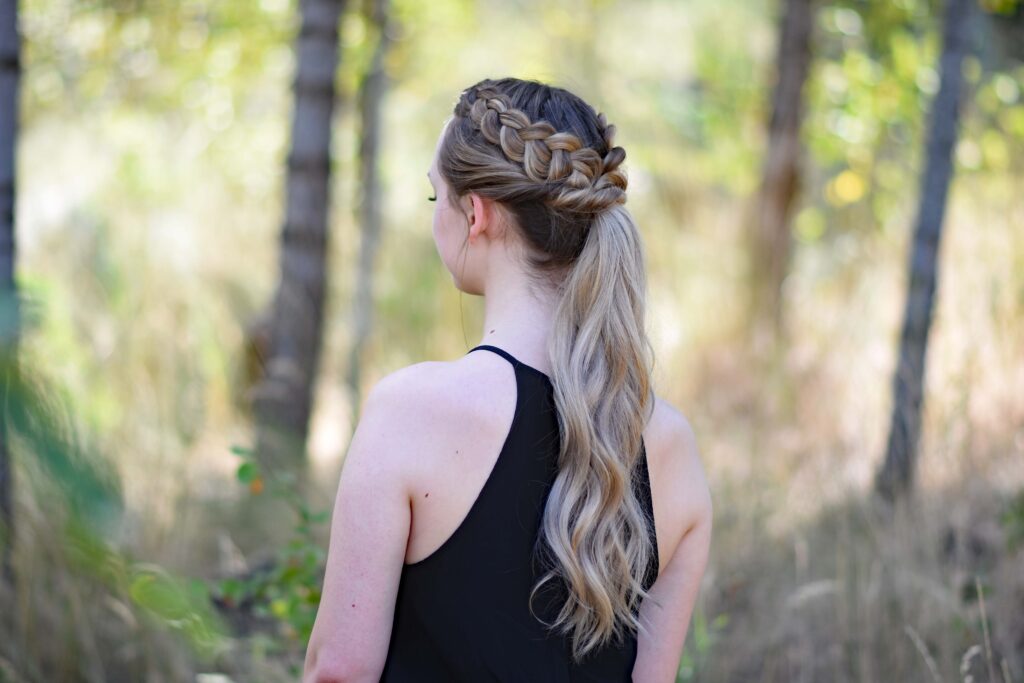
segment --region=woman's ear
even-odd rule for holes
[[[464,208],[469,226],[469,233],[468,238],[471,240],[485,230],[493,230],[495,219],[495,208],[493,200],[481,196],[475,193],[470,193],[465,197],[466,204]]]

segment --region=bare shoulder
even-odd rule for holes
[[[437,403],[437,399],[445,394],[444,389],[446,363],[438,361],[424,361],[397,369],[383,376],[373,386],[365,399],[362,414],[364,418],[371,417],[375,413],[391,413],[393,417],[400,415],[415,417]]]
[[[359,428],[385,429],[395,439],[420,439],[431,435],[423,430],[441,424],[451,424],[446,422],[458,408],[460,393],[451,362],[437,361],[424,361],[397,369],[379,379],[373,386],[364,400],[359,422]]]
[[[366,400],[367,404],[371,402],[395,408],[411,407],[415,408],[447,410],[473,396],[466,391],[468,382],[484,379],[486,372],[476,358],[464,357],[448,361],[423,361],[394,370],[377,381]]]
[[[480,402],[479,388],[495,376],[492,368],[483,368],[482,364],[472,362],[467,358],[450,361],[424,361],[398,369],[382,377],[374,386],[365,400],[363,414],[368,419],[372,414],[388,416],[392,421],[391,427],[400,429],[404,426],[415,428],[438,423],[438,419],[456,417]],[[451,422],[444,422],[438,426],[451,426]]]
[[[644,432],[655,508],[655,515],[660,545],[666,552],[662,562],[667,562],[684,536],[697,524],[710,521],[712,510],[711,496],[696,434],[689,420],[682,411],[658,396],[652,416]]]
[[[495,400],[480,401],[480,391],[483,386],[493,387],[495,381],[501,379],[493,366],[484,367],[485,363],[471,362],[466,358],[449,361],[424,361],[397,369],[378,380],[365,399],[355,440],[360,432],[386,440],[389,447],[381,451],[404,473],[403,480],[410,490],[418,488],[417,483],[424,475],[436,473],[439,455],[454,452],[449,447],[460,435],[464,436],[478,428],[500,407]],[[512,408],[515,400],[514,379],[510,369],[508,380],[513,390],[511,394]]]

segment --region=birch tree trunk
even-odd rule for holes
[[[353,411],[358,410],[361,379],[362,357],[372,326],[375,263],[382,232],[381,193],[378,170],[381,139],[381,109],[387,86],[385,63],[391,43],[389,32],[389,0],[370,0],[370,22],[376,29],[378,37],[369,68],[362,81],[359,92],[359,100],[361,127],[359,157],[362,194],[359,210],[359,220],[361,228],[361,241],[353,315],[353,335],[346,380],[352,399]]]
[[[303,463],[322,333],[325,295],[332,124],[335,101],[335,77],[339,59],[338,25],[344,6],[343,0],[300,0],[301,28],[296,44],[297,66],[293,87],[295,97],[291,133],[291,149],[287,164],[285,219],[281,233],[280,278],[271,313],[270,340],[265,376],[253,395],[258,426],[257,451],[270,464]]]
[[[800,185],[800,159],[802,152],[800,133],[803,116],[803,91],[811,61],[811,41],[814,19],[814,0],[785,0],[780,25],[777,59],[777,76],[773,96],[767,155],[764,163],[762,180],[755,206],[750,257],[752,318],[755,322],[770,321],[776,330],[782,325],[783,311],[781,297],[783,282],[788,272],[792,246],[790,219]]]
[[[18,112],[18,91],[20,72],[20,49],[17,28],[17,0],[0,0],[0,554],[0,575],[9,582],[13,577],[10,560],[14,538],[13,469],[8,443],[7,404],[8,374],[13,370],[17,352],[18,320],[17,292],[14,278],[15,260],[15,193],[16,147]]]
[[[884,499],[892,501],[904,494],[912,485],[916,463],[916,454],[920,433],[926,353],[938,274],[938,261],[947,196],[953,172],[952,153],[957,140],[962,83],[962,63],[967,53],[974,0],[946,0],[940,74],[940,87],[932,103],[928,137],[926,143],[926,162],[921,185],[918,213],[909,254],[909,282],[901,334],[897,367],[893,380],[893,406],[885,460],[875,479],[875,489]]]

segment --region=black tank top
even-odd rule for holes
[[[484,683],[567,683],[579,681],[630,682],[638,648],[635,634],[591,653],[578,665],[571,660],[570,638],[551,633],[529,612],[529,593],[543,572],[533,553],[547,496],[555,478],[560,439],[550,377],[495,346],[479,345],[470,350],[485,349],[505,357],[514,367],[517,386],[517,402],[511,427],[493,469],[463,521],[441,547],[419,562],[404,565],[398,589],[391,640],[381,681],[408,683]],[[647,590],[656,580],[659,564],[646,454],[642,443],[636,488],[649,519],[649,532],[655,551],[643,583]],[[534,598],[533,610],[550,624],[563,603],[567,590],[562,582],[548,582]]]

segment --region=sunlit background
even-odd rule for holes
[[[62,404],[63,424],[96,460],[111,465],[124,506],[119,521],[102,533],[67,526],[61,491],[27,456],[17,460],[14,626],[0,650],[0,681],[294,681],[316,599],[325,521],[352,427],[353,406],[381,376],[414,362],[457,358],[480,340],[481,300],[457,292],[433,247],[427,170],[441,126],[462,89],[485,77],[519,76],[568,87],[607,114],[628,157],[629,203],[645,239],[649,271],[648,327],[655,350],[657,393],[688,415],[696,433],[715,502],[715,537],[678,677],[688,681],[1024,681],[1024,48],[1024,11],[1015,1],[982,3],[964,67],[964,101],[940,252],[938,289],[928,349],[922,436],[912,505],[886,517],[871,500],[872,478],[885,456],[910,245],[919,199],[929,107],[940,85],[942,5],[928,0],[814,2],[810,69],[803,92],[801,180],[789,222],[795,250],[781,290],[788,331],[777,355],[763,359],[746,320],[748,232],[769,141],[781,5],[745,0],[574,0],[570,2],[393,0],[379,151],[383,233],[374,273],[373,321],[355,400],[346,384],[360,241],[359,88],[378,38],[364,8],[351,2],[342,17],[333,146],[326,321],[308,450],[317,485],[303,491],[297,526],[265,533],[254,512],[273,498],[258,475],[242,466],[253,443],[246,333],[269,307],[277,282],[299,7],[289,0],[23,0],[19,6],[22,43],[21,117],[17,156],[18,285],[27,301],[19,353]]]

